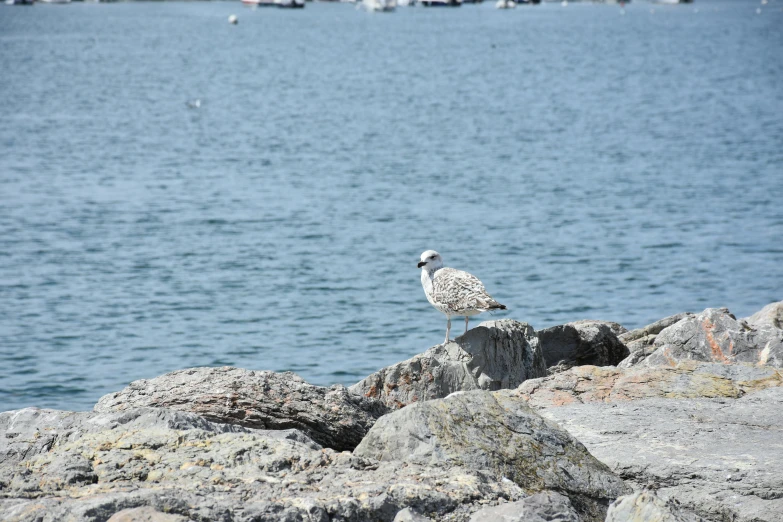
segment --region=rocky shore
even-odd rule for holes
[[[739,320],[724,308],[679,314],[633,331],[608,321],[580,321],[535,332],[531,325],[511,320],[487,321],[453,341],[376,372],[352,386],[315,387],[293,374],[228,368],[192,368],[137,382],[100,399],[92,412],[70,412],[30,408],[0,413],[0,519],[6,521],[307,521],[436,521],[473,522],[516,521],[656,521],[775,522],[783,519],[783,301],[769,305],[750,317]]]

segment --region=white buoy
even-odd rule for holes
[[[565,7],[568,6],[568,1],[566,0],[564,0],[561,2],[561,6]]]
[[[229,23],[234,25],[238,24],[238,17],[235,15],[233,14],[228,17],[228,21]]]
[[[761,8],[757,8],[756,10],[756,14],[761,14],[761,10],[762,12]]]
[[[768,1],[769,0],[761,0],[761,4],[763,5],[767,5]]]

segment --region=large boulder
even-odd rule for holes
[[[435,346],[425,352],[407,360],[382,369],[349,388],[351,392],[381,401],[390,408],[395,409],[420,401],[446,397],[453,392],[473,390],[495,390],[515,387],[527,379],[546,376],[546,368],[537,336],[533,328],[528,324],[506,319],[484,322],[449,343]]]
[[[648,366],[675,365],[679,361],[687,359],[725,363],[743,362],[778,367],[783,367],[783,330],[772,326],[757,329],[748,323],[737,320],[726,308],[721,309],[708,309],[697,315],[685,318],[666,328],[657,335],[653,343],[654,351],[637,364]]]
[[[617,324],[603,321],[583,320],[547,328],[538,332],[538,336],[546,363],[548,367],[558,366],[562,368],[583,365],[608,366],[617,364],[630,354],[627,347],[618,339],[617,332],[624,332],[624,328]]]
[[[658,334],[666,328],[688,317],[692,317],[694,314],[686,312],[670,316],[655,322],[642,328],[636,329],[622,333],[617,337],[621,342],[625,344],[629,351],[629,355],[616,366],[626,368],[633,366],[651,354],[654,350],[653,344]]]
[[[704,519],[682,509],[674,499],[663,500],[653,491],[643,490],[618,498],[609,508],[605,522],[702,522]]]
[[[0,521],[53,522],[64,520],[99,522],[137,517],[165,520],[162,514],[177,515],[190,520],[236,522],[264,521],[363,522],[369,520],[391,522],[399,511],[409,507],[438,521],[466,522],[472,513],[487,505],[520,500],[528,494],[511,481],[498,480],[495,474],[462,466],[432,468],[412,463],[386,462],[321,447],[299,432],[258,430],[210,422],[191,413],[147,408],[108,413],[85,412],[75,413],[30,409],[0,413]]]
[[[237,425],[214,423],[192,413],[154,408],[135,408],[118,413],[114,412],[106,413],[76,412],[31,408],[0,413],[0,462],[6,465],[15,465],[24,460],[39,455],[44,454],[61,445],[77,439],[85,435],[115,429],[130,432],[143,429],[200,430],[216,433],[248,433],[252,431]],[[293,439],[305,443],[314,443],[298,430],[269,431],[268,436]]]
[[[409,507],[398,512],[392,522],[433,522],[430,518],[422,515]]]
[[[185,516],[163,513],[149,506],[143,507],[126,509],[115,513],[109,518],[107,522],[187,522],[188,520]]]
[[[686,359],[673,367],[639,367],[628,369],[610,367],[580,366],[544,378],[528,380],[515,390],[535,408],[546,408],[580,403],[628,401],[644,398],[697,398],[712,397],[735,398],[770,387],[783,386],[783,372],[771,367],[762,367],[746,364],[725,365],[721,363],[701,362]]]
[[[538,410],[543,416],[560,424],[583,443],[593,455],[634,486],[656,488],[661,498],[678,500],[684,508],[710,521],[777,522],[783,510],[783,388],[775,386],[750,393],[736,399],[718,398],[695,398],[687,399],[653,398],[604,402],[598,401],[545,407]],[[623,516],[611,520],[634,520]]]
[[[492,507],[488,507],[474,513],[468,522],[581,522],[579,515],[573,507],[568,497],[553,491],[542,491],[520,501],[502,504]]]
[[[751,316],[742,320],[751,327],[757,329],[763,329],[772,328],[780,330],[783,329],[783,301],[769,304]]]
[[[558,491],[569,497],[575,508],[585,520],[603,521],[609,503],[629,490],[622,480],[589,454],[580,443],[557,426],[544,420],[509,389],[493,392],[479,391],[459,392],[442,399],[420,402],[389,414],[379,419],[362,442],[354,451],[354,455],[381,461],[422,465],[435,469],[447,469],[455,466],[486,471],[500,482],[511,481],[529,493],[550,489]]]
[[[253,371],[230,367],[196,368],[175,371],[152,379],[135,381],[123,390],[103,396],[93,409],[98,412],[110,412],[142,407],[159,407],[192,412],[212,421],[260,429],[298,429],[323,446],[339,450],[351,450],[358,444],[377,418],[389,411],[382,403],[372,398],[359,396],[348,392],[344,386],[336,385],[328,388],[311,385],[293,373],[277,373],[269,371]]]

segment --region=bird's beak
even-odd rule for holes
[[[420,261],[417,266],[419,268],[420,268],[426,265],[428,263],[425,261]]]

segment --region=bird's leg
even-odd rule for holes
[[[445,338],[444,344],[448,343],[450,339],[450,335],[451,321],[449,316],[447,319],[447,325],[446,340]]]
[[[465,333],[467,333],[468,329],[469,316],[465,316]]]

